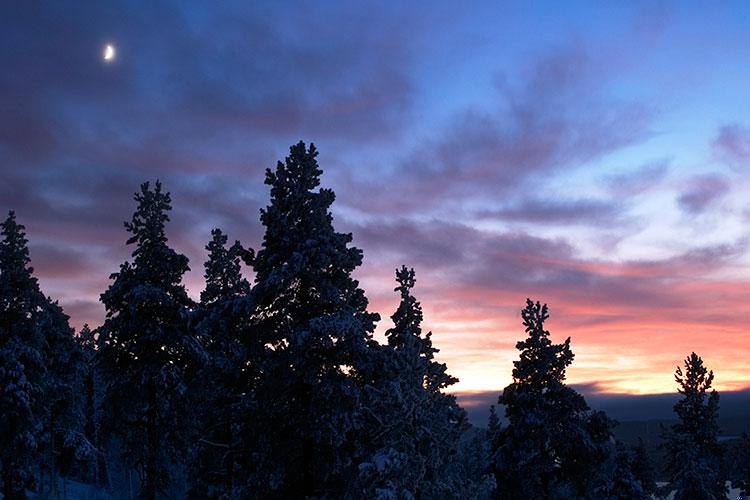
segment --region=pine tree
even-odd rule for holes
[[[415,270],[403,267],[395,272],[401,301],[396,311],[391,317],[394,326],[386,332],[388,343],[381,351],[377,373],[370,388],[367,408],[371,421],[367,426],[375,436],[372,445],[375,450],[371,458],[360,466],[360,479],[355,496],[378,496],[388,492],[398,497],[409,495],[419,498],[449,498],[462,497],[470,489],[476,494],[476,481],[483,481],[484,465],[478,467],[479,475],[468,469],[472,457],[465,453],[466,462],[459,464],[456,456],[463,443],[462,438],[469,430],[465,414],[456,402],[454,396],[444,393],[444,389],[458,381],[447,373],[445,365],[436,361],[433,356],[439,351],[432,345],[431,332],[423,335],[421,326],[423,315],[421,306],[411,292],[415,284]],[[456,466],[450,474],[452,464]]]
[[[567,367],[572,363],[574,356],[570,348],[570,337],[561,344],[553,344],[544,325],[549,316],[547,306],[527,300],[527,305],[521,314],[528,337],[515,346],[520,352],[520,359],[514,362],[513,382],[505,388],[498,401],[504,406],[508,425],[500,431],[494,449],[495,473],[498,487],[496,498],[557,498],[586,497],[606,482],[601,466],[611,455],[611,430],[614,424],[604,413],[591,411],[582,396],[564,384]]]
[[[82,354],[74,338],[74,332],[69,323],[69,319],[57,302],[45,297],[40,310],[40,327],[44,339],[42,352],[46,369],[42,385],[44,396],[43,445],[45,451],[43,461],[50,478],[50,489],[54,495],[58,492],[57,475],[74,475],[93,466],[95,458],[95,449],[85,436],[83,425],[84,418],[83,379],[85,368]]]
[[[243,339],[249,351],[265,350],[262,357],[262,379],[254,381],[247,392],[243,434],[249,441],[242,445],[245,489],[236,491],[237,496],[260,497],[296,497],[335,496],[343,491],[349,478],[354,475],[361,420],[359,409],[363,384],[359,372],[367,359],[377,315],[367,311],[367,299],[351,273],[362,263],[362,251],[350,246],[352,235],[335,232],[330,207],[336,197],[331,189],[319,189],[321,171],[316,160],[317,152],[313,144],[308,148],[301,142],[291,147],[285,162],[279,162],[275,171],[267,170],[265,183],[271,186],[271,203],[260,212],[265,231],[262,247],[254,260],[255,282],[252,294],[256,309],[253,328]]]
[[[612,500],[628,500],[632,499],[643,500],[652,500],[655,486],[655,483],[649,492],[649,486],[640,478],[638,472],[644,472],[638,469],[640,465],[637,460],[636,450],[618,441],[615,448],[604,463],[595,488],[593,498]]]
[[[247,366],[248,357],[240,338],[252,315],[252,305],[249,299],[250,285],[241,272],[241,260],[253,251],[243,248],[238,240],[227,248],[227,236],[219,229],[213,229],[211,240],[206,247],[208,254],[204,274],[206,285],[201,295],[201,303],[195,314],[196,328],[204,343],[208,356],[208,361],[197,376],[193,390],[195,399],[200,400],[199,421],[199,436],[192,454],[192,482],[189,496],[196,498],[218,498],[231,492],[233,472],[237,466],[235,454],[227,452],[235,442],[236,412],[242,390],[243,371]]]
[[[10,212],[7,218],[0,226],[0,234],[4,238],[0,242],[0,469],[3,497],[7,500],[26,498],[25,489],[31,485],[40,454],[44,416],[44,384],[46,375],[44,355],[44,339],[39,320],[44,302],[31,266],[24,226],[18,224],[14,213]]]
[[[718,426],[719,394],[711,388],[714,375],[703,365],[703,361],[694,351],[684,362],[685,372],[678,366],[675,373],[675,380],[678,385],[678,392],[684,396],[674,406],[674,410],[678,417],[678,423],[673,425],[666,442],[667,457],[667,470],[669,477],[669,489],[674,491],[674,500],[700,499],[715,500],[726,498],[727,492],[720,470],[721,452],[717,439],[719,430]]]
[[[497,414],[496,406],[491,404],[489,412],[487,433],[491,441],[497,438],[501,430],[501,426],[499,418]]]
[[[168,246],[165,228],[171,204],[170,194],[162,192],[161,183],[157,181],[153,190],[145,182],[135,197],[138,206],[130,222],[124,224],[130,236],[126,244],[135,246],[132,254],[133,262],[126,262],[111,277],[112,283],[101,298],[106,310],[106,320],[100,330],[100,349],[98,355],[105,383],[104,420],[112,436],[119,441],[126,463],[139,471],[143,498],[153,499],[169,485],[170,473],[176,462],[186,451],[186,430],[191,428],[186,387],[203,358],[203,349],[188,327],[187,312],[193,306],[180,279],[188,269],[188,259]]]
[[[83,431],[86,441],[91,444],[94,456],[90,458],[90,467],[86,479],[98,486],[107,485],[107,470],[100,429],[100,422],[102,382],[97,369],[96,363],[98,347],[97,333],[85,323],[75,338],[82,358],[82,409]]]

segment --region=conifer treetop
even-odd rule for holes
[[[248,294],[250,290],[250,286],[247,280],[242,276],[240,262],[249,251],[244,249],[239,241],[235,241],[233,245],[227,248],[228,237],[221,229],[216,228],[211,231],[212,238],[207,245],[208,258],[204,266],[204,277],[207,285],[201,295],[201,302],[206,305],[220,300]]]
[[[30,265],[28,242],[25,232],[25,227],[17,222],[15,212],[10,210],[4,222],[0,224],[0,261],[0,278],[5,285],[11,287],[27,287],[38,288],[37,280],[33,275],[33,269]]]
[[[570,347],[570,336],[561,344],[553,344],[549,337],[549,332],[544,327],[544,323],[549,317],[547,305],[527,299],[527,305],[521,312],[524,327],[528,337],[515,345],[520,352],[519,360],[514,362],[513,378],[517,382],[527,383],[540,389],[564,381],[566,374],[566,369],[573,361],[574,355]]]

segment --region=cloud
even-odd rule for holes
[[[634,170],[623,173],[606,175],[605,182],[613,194],[619,197],[632,197],[657,188],[667,175],[669,171],[671,160],[667,159],[660,159],[642,165]]]
[[[483,210],[477,213],[479,218],[533,223],[544,225],[562,225],[560,224],[611,226],[617,223],[624,211],[622,206],[611,200],[581,199],[566,200],[560,199],[537,199],[527,198],[516,204],[494,210]]]
[[[498,78],[494,99],[481,109],[471,108],[458,112],[441,128],[414,148],[401,162],[395,174],[360,185],[355,177],[348,179],[350,193],[371,192],[371,197],[356,199],[360,207],[370,210],[377,206],[389,212],[426,212],[447,199],[485,199],[522,191],[527,182],[544,185],[544,181],[556,173],[573,171],[580,166],[649,137],[652,112],[639,101],[623,101],[608,97],[604,89],[608,77],[605,64],[578,44],[572,43],[555,49],[528,63],[518,78]]]
[[[721,127],[713,143],[714,149],[719,159],[732,166],[740,168],[746,166],[750,158],[750,130],[738,124],[729,124]]]
[[[701,214],[716,203],[725,195],[729,192],[730,188],[729,180],[724,176],[713,174],[700,175],[689,179],[687,187],[677,199],[679,206],[687,213],[693,215]]]

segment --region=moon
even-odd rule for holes
[[[115,47],[111,44],[106,44],[103,50],[103,57],[104,61],[108,62],[112,62],[115,59],[116,53]]]

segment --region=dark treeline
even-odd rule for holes
[[[11,212],[3,224],[0,246],[0,477],[4,499],[64,498],[66,481],[80,482],[114,498],[192,498],[196,499],[343,498],[412,499],[486,498],[511,499],[549,498],[634,499],[675,494],[676,499],[726,499],[725,479],[746,492],[750,487],[750,439],[745,435],[735,457],[723,457],[717,441],[719,397],[711,388],[713,375],[693,352],[675,375],[682,398],[674,407],[679,422],[665,432],[666,470],[657,470],[643,445],[631,447],[613,439],[614,421],[602,412],[590,409],[582,396],[565,384],[566,370],[575,359],[568,340],[554,345],[545,326],[548,306],[528,300],[521,314],[527,337],[518,343],[512,383],[498,396],[505,420],[492,408],[487,430],[472,428],[448,388],[457,381],[437,359],[430,332],[422,332],[422,308],[413,294],[415,271],[404,266],[396,271],[395,291],[401,299],[383,345],[372,338],[379,315],[368,311],[368,300],[351,273],[362,263],[362,251],[350,245],[353,236],[336,232],[330,210],[335,193],[319,187],[321,174],[314,146],[293,145],[287,158],[265,174],[271,200],[259,216],[266,233],[257,252],[229,239],[219,228],[212,231],[205,268],[205,287],[197,303],[189,297],[182,282],[189,260],[169,246],[165,230],[172,201],[159,182],[142,184],[131,221],[124,223],[133,257],[121,265],[101,297],[107,316],[102,326],[73,333],[60,306],[42,293],[30,263],[25,231]],[[253,283],[243,277],[242,265],[252,268]],[[656,477],[665,477],[669,484],[657,489]]]

